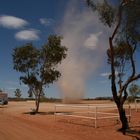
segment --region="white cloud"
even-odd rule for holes
[[[14,29],[18,29],[27,25],[28,23],[28,22],[20,18],[12,16],[5,15],[1,15],[3,16],[0,16],[0,26],[2,26],[6,28]]]
[[[54,20],[50,18],[46,19],[48,18],[40,18],[39,21],[40,19],[40,23],[46,26],[50,26],[54,21]]]
[[[100,74],[102,77],[106,77],[110,75],[112,73],[102,73]]]
[[[112,74],[110,73],[102,73],[100,74],[102,77],[106,77]],[[119,72],[115,71],[115,75],[118,75],[118,73]]]
[[[16,90],[18,88],[14,87],[7,87],[6,90]]]
[[[27,30],[24,30],[20,31],[15,34],[15,38],[19,40],[38,40],[39,39],[39,35],[37,34],[39,34],[39,30],[31,29]]]
[[[99,32],[95,34],[90,34],[90,36],[86,39],[84,43],[85,47],[90,48],[88,49],[93,49],[93,50],[97,48],[99,43],[99,37],[102,33],[103,32]]]

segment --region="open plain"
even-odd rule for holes
[[[60,116],[55,119],[54,115],[54,111],[55,103],[41,103],[40,106],[40,113],[35,115],[30,115],[31,108],[34,108],[34,102],[30,101],[25,101],[27,102],[11,102],[6,106],[0,106],[0,140],[119,140],[134,140],[135,136],[140,137],[140,111],[139,109],[137,113],[134,108],[134,105],[132,105],[132,115],[131,119],[130,126],[131,131],[130,131],[124,135],[120,132],[116,131],[121,127],[121,124],[115,121],[117,120],[114,119],[108,119],[98,120],[99,124],[98,128],[94,128],[93,124],[93,120],[82,119],[76,118],[69,118],[62,116]],[[114,103],[110,102],[104,102],[104,104],[108,104],[112,105]],[[85,102],[82,104],[86,104],[88,103],[92,104],[93,102]],[[98,104],[103,103],[101,102],[95,102],[93,103]]]

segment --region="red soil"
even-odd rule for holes
[[[138,113],[134,110],[132,110],[132,116],[130,126],[131,131],[130,131],[126,133],[128,134],[124,135],[122,133],[117,131],[121,126],[121,124],[117,124],[114,120],[104,119],[106,120],[99,121],[99,127],[95,129],[93,125],[93,122],[88,120],[76,118],[57,117],[55,121],[54,119],[54,115],[45,112],[48,111],[46,110],[50,111],[53,109],[53,105],[43,104],[39,107],[43,109],[40,111],[44,112],[36,115],[31,115],[25,112],[31,111],[29,110],[33,105],[33,103],[28,102],[24,103],[18,102],[10,102],[8,106],[6,107],[0,107],[0,140],[130,140],[134,139],[134,136],[140,137],[140,110]]]

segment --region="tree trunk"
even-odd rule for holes
[[[35,112],[38,113],[40,102],[40,93],[38,97],[36,100],[36,108]]]
[[[122,126],[122,128],[118,130],[121,131],[122,131],[123,134],[125,134],[127,128],[128,129],[129,128],[128,121],[126,115],[124,107],[123,109],[123,104],[119,103],[121,104],[117,105],[119,113],[120,119]]]
[[[124,135],[126,130],[127,128],[128,130],[129,125],[128,127],[128,123],[124,108],[123,107],[124,102],[120,101],[122,100],[121,97],[118,97],[117,94],[116,81],[115,83],[116,78],[115,75],[115,71],[114,56],[114,50],[112,42],[113,39],[115,34],[116,34],[117,28],[118,28],[120,23],[118,23],[118,25],[114,31],[113,35],[111,35],[113,36],[109,38],[110,51],[111,51],[110,53],[111,57],[111,77],[112,75],[111,80],[112,94],[115,102],[117,106],[119,114],[120,119],[122,126],[123,127],[119,130],[123,132]]]

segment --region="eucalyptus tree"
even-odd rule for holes
[[[57,69],[58,64],[60,64],[62,60],[66,57],[66,53],[67,49],[65,46],[61,45],[61,41],[62,37],[54,35],[50,35],[48,38],[48,41],[43,46],[39,48],[35,47],[31,43],[23,45],[24,46],[16,47],[13,51],[13,59],[14,69],[23,74],[20,77],[21,82],[28,86],[29,90],[28,89],[28,93],[30,97],[34,95],[35,99],[35,103],[36,107],[35,112],[37,113],[39,109],[40,98],[44,93],[44,88],[55,81],[57,81],[61,74]]]
[[[128,96],[128,91],[127,91],[129,84],[130,84],[134,81],[139,79],[140,77],[140,72],[136,72],[136,63],[135,56],[139,47],[140,39],[140,0],[104,0],[100,1],[96,0],[87,0],[87,3],[90,8],[98,13],[99,18],[104,25],[109,27],[112,28],[112,33],[108,39],[109,45],[109,47],[107,51],[108,59],[108,63],[110,64],[111,68],[111,73],[109,77],[110,77],[111,81],[111,88],[113,97],[118,109],[119,114],[122,125],[121,131],[125,134],[125,130],[129,128],[128,122],[125,111],[124,106],[123,106]]]

